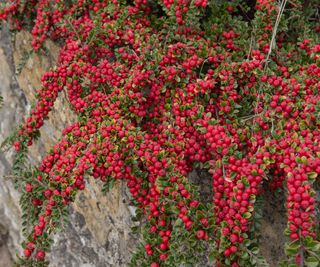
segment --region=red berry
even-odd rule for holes
[[[25,249],[24,252],[24,256],[28,258],[31,256],[32,252],[30,249]]]
[[[39,261],[43,261],[45,257],[45,252],[43,251],[38,251],[36,255],[36,257]]]
[[[196,233],[197,238],[199,239],[203,239],[205,236],[205,231],[203,230],[198,230]]]

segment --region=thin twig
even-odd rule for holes
[[[266,58],[263,72],[265,74],[267,70],[270,56],[272,51],[273,45],[275,45],[275,40],[277,33],[278,27],[282,16],[287,2],[287,0],[282,0],[280,4],[279,11],[277,15],[276,21],[274,26],[273,29],[272,35],[269,46],[269,50]],[[260,103],[260,101],[261,100],[257,99],[257,100],[255,108],[256,115],[257,113],[258,107]],[[261,82],[257,93],[258,97],[259,96],[263,85]]]
[[[246,121],[254,118],[262,115],[262,113],[258,113],[258,114],[251,115],[243,117],[242,116],[243,120],[242,118],[241,122],[245,122]]]
[[[287,2],[287,0],[282,0],[280,6],[279,10],[273,30],[272,35],[272,36],[269,47],[269,49],[265,62],[264,70],[266,70],[268,64],[269,58],[271,54],[274,43],[275,45],[275,40],[277,33],[278,27],[285,8],[285,6]]]
[[[66,20],[71,27],[74,32],[75,33],[77,37],[79,42],[81,43],[81,39],[78,33],[75,29],[71,22],[68,20],[70,19],[66,19]]]

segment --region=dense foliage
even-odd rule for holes
[[[288,221],[287,230],[286,258],[279,266],[320,266],[319,200],[316,196],[320,173],[320,40],[319,7],[316,1],[290,1],[260,0],[254,1],[182,0],[149,1],[145,0],[68,0],[12,0],[1,4],[0,19],[7,20],[13,30],[28,29],[32,32],[34,50],[42,53],[46,37],[55,40],[61,47],[57,66],[44,74],[35,105],[28,119],[6,142],[15,146],[16,159],[13,169],[16,184],[21,191],[21,206],[23,211],[24,253],[17,261],[17,266],[47,266],[46,254],[50,249],[53,236],[67,215],[67,208],[79,191],[85,188],[87,179],[99,179],[103,190],[107,190],[115,180],[124,180],[137,207],[137,217],[144,217],[141,243],[132,257],[131,266],[193,266],[208,248],[210,258],[215,266],[267,266],[266,261],[259,253],[261,202],[265,193],[281,192],[286,195],[286,204]],[[70,105],[79,120],[63,130],[61,139],[44,158],[37,168],[26,163],[27,148],[39,134],[39,130],[48,116],[59,94],[63,90],[67,92]],[[201,203],[197,186],[189,181],[188,174],[195,169],[205,169],[212,175],[212,203]]]

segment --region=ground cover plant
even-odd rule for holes
[[[23,211],[24,252],[16,261],[16,266],[47,266],[46,254],[50,251],[53,236],[62,225],[67,217],[67,208],[79,191],[85,188],[87,179],[96,179],[104,192],[108,190],[116,180],[121,180],[127,185],[137,209],[137,219],[144,218],[140,244],[132,256],[131,266],[194,266],[201,257],[210,257],[214,266],[269,266],[259,252],[259,222],[264,194],[285,194],[287,214],[286,244],[284,248],[287,256],[278,266],[320,266],[319,198],[320,148],[320,30],[318,1],[282,0],[233,1],[203,0],[108,0],[30,0],[0,1],[0,20],[7,21],[13,31],[27,29],[32,32],[34,50],[41,54],[45,50],[44,41],[49,37],[61,46],[57,65],[43,75],[35,104],[27,120],[3,144],[4,150],[13,145],[16,151],[12,177],[21,193],[20,203]],[[26,160],[29,146],[33,143],[59,95],[62,90],[67,92],[69,103],[78,120],[64,129],[60,140],[44,158],[39,166],[29,166]],[[187,177],[193,169],[207,170],[212,177],[212,202],[201,203],[199,189]]]

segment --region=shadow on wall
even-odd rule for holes
[[[287,216],[285,206],[282,204],[285,203],[285,193],[278,194],[268,191],[263,194],[263,200],[260,213],[262,217],[259,224],[260,224],[259,229],[261,229],[259,246],[261,255],[264,256],[270,267],[271,266],[278,266],[278,262],[285,259],[284,246],[286,239],[284,232],[287,225]],[[210,174],[205,170],[196,169],[189,174],[189,178],[192,183],[199,187],[200,198],[203,203],[209,203],[213,201],[212,196],[212,179]],[[203,261],[201,267],[210,266],[208,262]],[[208,252],[211,250],[208,247]]]
[[[12,266],[12,259],[9,251],[7,246],[8,238],[8,231],[4,226],[0,224],[0,266],[3,267],[8,267]]]

